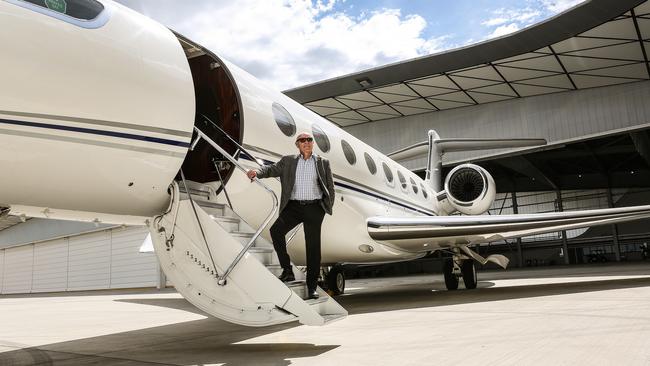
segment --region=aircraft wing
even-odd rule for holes
[[[367,228],[370,236],[375,240],[392,244],[404,250],[413,251],[428,251],[440,246],[444,247],[453,245],[481,243],[585,227],[612,224],[628,221],[650,218],[650,205],[618,208],[532,214],[498,215],[448,216],[420,217],[410,218],[372,217],[367,220]]]

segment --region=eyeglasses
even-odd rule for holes
[[[313,138],[309,137],[310,138],[300,138],[296,140],[301,143],[309,142],[313,142]]]

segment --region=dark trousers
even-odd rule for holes
[[[308,289],[312,290],[316,289],[320,270],[321,252],[321,225],[325,214],[323,209],[318,202],[306,205],[302,205],[296,201],[290,201],[282,211],[277,219],[270,229],[270,232],[275,250],[282,268],[286,270],[291,270],[290,258],[287,252],[286,234],[300,223],[303,223],[306,245],[307,285]]]

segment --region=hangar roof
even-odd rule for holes
[[[498,101],[650,79],[648,56],[650,52],[650,1],[638,0],[592,0],[538,24],[509,35],[470,46],[356,73],[285,91],[284,93],[320,115],[343,127],[368,122]]]

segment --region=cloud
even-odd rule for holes
[[[488,27],[500,25],[507,23],[514,23],[525,24],[540,19],[542,12],[541,10],[529,7],[516,9],[507,9],[503,8],[492,11],[494,17],[484,21],[481,24]]]
[[[502,17],[498,17],[496,18],[492,18],[485,21],[481,22],[482,25],[487,26],[493,26],[502,24],[507,22],[510,20],[507,18]]]
[[[377,66],[438,52],[448,48],[446,36],[426,38],[423,34],[428,22],[420,15],[405,15],[398,9],[380,9],[353,17],[335,9],[340,0],[317,1],[303,0],[242,0],[234,2],[218,2],[203,0],[189,2],[180,7],[172,0],[147,1],[143,0],[121,0],[121,2],[158,20],[246,70],[255,76],[281,89],[291,88]]]
[[[543,4],[547,10],[554,14],[559,13],[585,1],[586,0],[542,0]]]
[[[496,28],[493,32],[486,37],[486,39],[489,39],[498,37],[506,35],[517,31],[520,29],[518,25],[514,23],[511,23],[511,24],[500,26]]]
[[[490,17],[479,23],[487,29],[485,39],[489,39],[502,36],[522,29],[541,21],[580,3],[586,0],[529,0],[522,3],[523,7],[501,8],[493,10]]]

